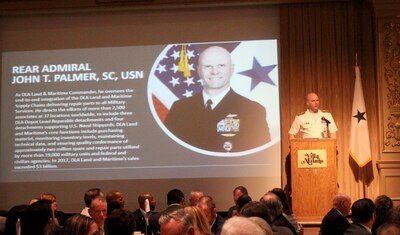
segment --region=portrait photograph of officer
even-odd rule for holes
[[[153,117],[165,134],[178,144],[194,152],[207,155],[227,157],[232,156],[245,156],[266,150],[280,144],[280,115],[277,46],[277,40],[259,40],[220,42],[173,44],[166,45],[155,61],[151,70],[148,83],[148,98]]]
[[[266,111],[264,107],[258,103],[236,93],[232,88],[230,83],[234,70],[234,65],[231,58],[230,52],[221,46],[211,46],[202,51],[198,60],[197,72],[203,84],[203,89],[195,95],[174,102],[166,117],[164,124],[172,133],[185,142],[198,148],[218,152],[234,152],[248,150],[262,145],[270,141],[270,135],[267,121],[266,120]]]

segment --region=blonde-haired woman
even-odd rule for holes
[[[63,235],[99,235],[98,227],[94,220],[91,218],[84,215],[78,214],[76,214],[67,220],[63,229]]]
[[[189,214],[193,217],[193,223],[195,230],[195,235],[212,235],[211,228],[204,213],[201,209],[196,206],[189,206],[184,208],[185,212]]]

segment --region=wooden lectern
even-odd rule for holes
[[[336,195],[338,190],[337,177],[336,139],[293,139],[291,142],[291,176],[292,198],[292,208],[296,216],[300,222],[320,223],[325,215],[332,207],[332,198]]]

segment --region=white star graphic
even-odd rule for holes
[[[180,57],[180,52],[179,51],[175,51],[175,49],[172,55],[169,55],[175,59],[173,60],[175,60]]]
[[[194,80],[193,82],[193,77],[187,77],[189,78],[185,78],[187,79],[183,82],[186,83],[188,87],[192,84],[195,84]]]
[[[170,69],[171,70],[175,71],[174,72],[175,74],[178,70],[178,66],[175,64],[174,63]]]
[[[185,93],[182,95],[185,97],[191,97],[193,95],[193,91],[191,91],[185,90]]]
[[[166,68],[165,70],[166,65],[159,64],[156,69],[161,75],[162,72],[166,72]]]
[[[196,70],[194,68],[194,64],[189,64],[189,69],[192,71]]]
[[[190,60],[192,57],[195,57],[194,52],[194,50],[187,50],[187,56]]]
[[[179,85],[180,84],[179,79],[179,77],[175,78],[176,77],[172,77],[172,79],[168,82],[171,83],[174,88],[176,86],[174,85]]]

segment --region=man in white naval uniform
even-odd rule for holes
[[[313,93],[308,93],[306,101],[307,106],[307,110],[297,115],[294,120],[289,131],[289,138],[294,139],[299,132],[300,134],[299,138],[331,138],[336,139],[336,133],[338,129],[330,112],[322,110],[319,110],[319,99],[317,94]]]

